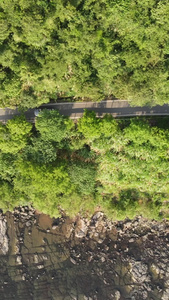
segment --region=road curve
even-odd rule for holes
[[[107,113],[111,114],[115,118],[119,117],[142,116],[164,116],[169,115],[169,105],[165,104],[162,106],[158,105],[151,107],[146,106],[142,107],[138,106],[134,107],[131,107],[129,102],[125,100],[106,100],[99,102],[84,102],[54,103],[44,104],[38,108],[45,109],[43,108],[52,109],[57,109],[60,113],[73,119],[78,119],[83,115],[84,109],[95,111],[98,117],[102,117]],[[0,109],[0,121],[5,123],[16,115],[19,115],[20,113],[16,108],[15,110],[8,108],[4,109]],[[34,109],[30,109],[25,112],[26,119],[31,122],[35,122]]]

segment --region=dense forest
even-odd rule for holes
[[[139,118],[116,120],[110,115],[105,115],[103,119],[96,118],[95,113],[86,110],[82,118],[75,122],[67,117],[60,115],[58,111],[43,109],[36,118],[35,125],[28,123],[22,115],[9,120],[6,125],[0,124],[0,207],[5,211],[19,205],[32,205],[40,211],[56,216],[63,210],[69,215],[73,215],[79,212],[90,215],[96,209],[101,209],[109,216],[117,219],[121,219],[127,216],[132,217],[138,213],[150,218],[156,218],[169,217],[169,204],[168,200],[169,190],[169,166],[168,162],[169,156],[169,127],[168,119],[163,121]]]
[[[160,104],[169,103],[169,2],[165,0],[100,0],[96,1],[84,0],[0,0],[0,106],[19,106],[25,109],[38,106],[43,103],[69,97],[71,101],[88,99],[96,101],[105,98],[112,97],[132,100],[132,103],[141,105],[148,104],[152,105],[156,103]],[[32,141],[31,149],[39,147],[41,140],[37,142]],[[91,141],[92,149],[99,148],[98,141]],[[121,153],[123,157],[130,156],[129,163],[131,163],[131,153]],[[138,162],[144,165],[145,158]],[[25,144],[26,135],[22,135]],[[106,156],[107,162],[110,158]],[[15,143],[17,148],[17,140]]]

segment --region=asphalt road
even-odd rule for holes
[[[142,107],[136,106],[138,107],[131,107],[129,102],[125,100],[107,100],[99,102],[74,102],[68,103],[54,103],[44,104],[38,108],[58,109],[60,113],[73,119],[78,119],[83,115],[84,109],[92,110],[95,111],[98,117],[103,117],[107,113],[112,114],[113,117],[141,116],[152,116],[150,115],[162,116],[169,115],[169,105],[165,104],[162,106],[156,105],[158,106],[150,107],[146,106]],[[4,109],[0,109],[0,121],[5,123],[16,115],[18,115],[21,113],[17,109],[13,110],[8,108]],[[35,121],[34,109],[30,109],[25,112],[26,120],[33,122]]]

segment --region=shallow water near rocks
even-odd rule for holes
[[[46,215],[37,213],[32,209],[26,207],[17,209],[12,213],[8,212],[0,217],[0,299],[35,300],[66,300],[70,299],[79,300],[107,300],[111,299],[118,300],[128,299],[135,300],[147,299],[156,300],[169,300],[169,222],[164,220],[163,222],[149,221],[139,217],[132,220],[127,219],[123,221],[116,222],[111,222],[100,212],[96,212],[94,216],[89,220],[83,218],[79,216],[73,219],[67,217],[63,217],[59,219],[52,219]]]

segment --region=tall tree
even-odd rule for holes
[[[59,143],[63,140],[70,137],[71,135],[71,131],[74,126],[74,124],[72,120],[64,116],[60,115],[58,111],[56,110],[48,110],[46,109],[41,112],[40,113],[36,120],[35,124],[36,128],[39,132],[42,139],[46,141],[51,141]]]

